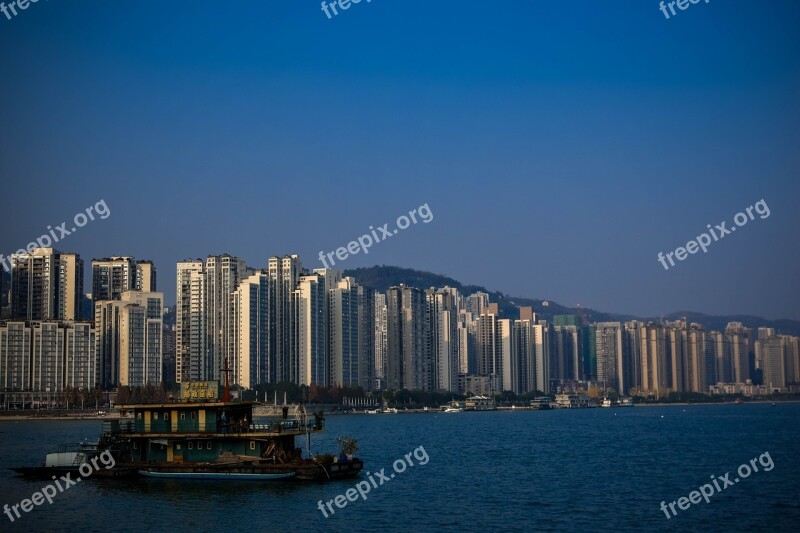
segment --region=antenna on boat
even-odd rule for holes
[[[227,356],[224,360],[224,368],[222,371],[225,375],[225,387],[222,398],[222,402],[230,402],[230,395],[229,374],[231,371],[228,367],[228,361]]]

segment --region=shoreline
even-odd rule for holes
[[[132,420],[134,418],[109,415],[100,416],[82,415],[65,415],[61,416],[53,415],[42,416],[30,415],[9,415],[1,414],[0,422],[28,420],[55,421],[84,421],[88,420],[97,421]],[[796,400],[756,400],[744,402],[740,404],[733,402],[714,402],[646,403],[634,404],[633,407],[666,407],[673,406],[677,407],[696,406],[746,405],[751,404],[793,404],[800,403],[800,399]],[[493,410],[481,410],[475,412],[508,411],[539,411],[527,406],[511,407],[499,406]],[[419,409],[400,410],[392,414],[443,413],[441,409],[433,408],[427,410]],[[370,414],[365,411],[349,411],[327,412],[326,416],[337,416],[359,414]],[[619,409],[619,406],[604,408],[597,406],[576,409]],[[553,412],[564,408],[554,408]]]
[[[74,420],[78,421],[85,420],[105,421],[122,420],[133,420],[133,417],[107,416],[97,416],[67,415],[61,416],[49,415],[45,416],[27,415],[0,415],[0,422],[7,421],[33,420],[52,421],[63,421]]]

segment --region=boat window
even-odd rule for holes
[[[250,450],[254,450],[256,449],[256,445],[255,441],[250,441]]]
[[[181,412],[180,415],[180,420],[185,420],[186,414],[185,412]]]
[[[181,444],[176,444],[176,450],[180,450],[181,448]]]
[[[207,449],[210,450],[212,449],[212,443],[209,441],[207,444]]]
[[[137,414],[137,418],[138,420],[142,420],[143,416],[144,415],[140,412],[138,413]]]
[[[190,442],[188,442],[188,449],[193,449],[193,444],[190,440]]]
[[[138,449],[138,442],[134,441],[133,444],[133,449]]]
[[[169,418],[169,413],[164,413],[163,418],[164,420],[168,420]]]
[[[157,412],[153,412],[153,420],[158,420],[158,414]]]
[[[191,418],[193,421],[196,417],[196,412],[192,411],[191,414]]]

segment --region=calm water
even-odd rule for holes
[[[0,514],[1,531],[40,531],[56,527],[73,531],[257,531],[427,531],[431,530],[488,531],[576,530],[580,531],[701,530],[800,530],[800,425],[800,404],[676,407],[410,415],[368,415],[329,417],[325,434],[314,436],[313,451],[336,450],[335,436],[353,433],[358,437],[367,470],[393,472],[392,463],[422,445],[430,458],[424,466],[417,464],[343,509],[327,520],[317,508],[318,500],[330,500],[355,485],[358,480],[316,484],[143,480],[87,480],[56,496],[52,505],[46,503],[12,523]],[[46,484],[17,478],[5,467],[37,464],[55,444],[97,437],[100,422],[0,422],[0,496],[0,504],[15,504]],[[658,504],[687,496],[710,478],[736,472],[737,467],[768,451],[775,465],[769,473],[760,469],[739,483],[667,520]]]

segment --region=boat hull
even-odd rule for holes
[[[144,469],[137,472],[142,476],[151,478],[172,479],[207,480],[241,480],[248,481],[283,480],[295,477],[296,472],[268,473],[246,472],[211,472],[189,471],[163,470]]]

